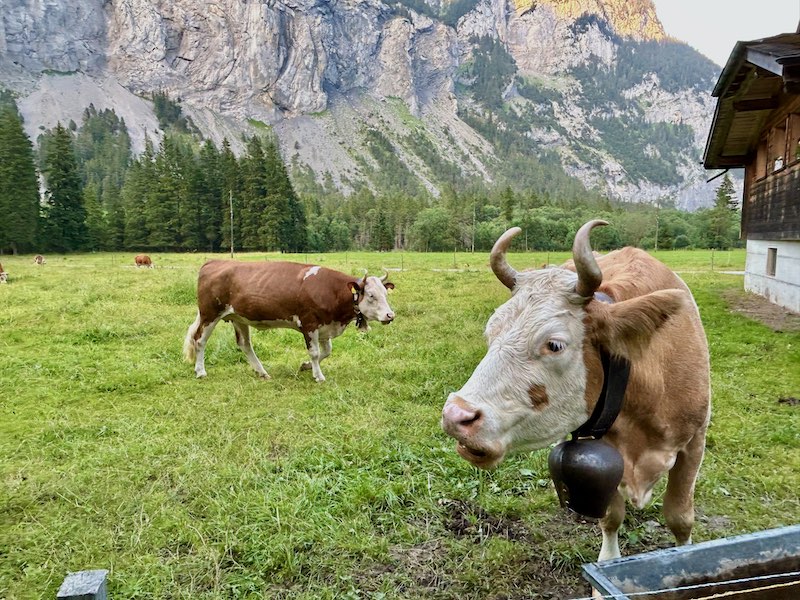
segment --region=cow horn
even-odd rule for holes
[[[578,276],[578,280],[575,290],[579,295],[585,298],[591,298],[602,281],[602,273],[594,257],[590,243],[590,231],[597,226],[607,226],[608,222],[601,220],[593,220],[584,224],[576,234],[573,246],[573,260]]]
[[[508,288],[513,289],[516,283],[517,271],[506,262],[505,254],[511,242],[512,238],[519,234],[522,230],[518,227],[514,227],[507,230],[495,243],[492,249],[490,257],[490,265],[498,280]]]
[[[384,268],[383,267],[384,274],[380,279],[381,283],[385,283],[387,280],[389,276],[388,270]]]

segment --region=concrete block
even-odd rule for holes
[[[57,600],[107,600],[106,578],[108,570],[89,570],[80,572],[68,573],[57,594]]]

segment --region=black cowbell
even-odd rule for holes
[[[622,479],[624,467],[623,459],[615,448],[601,440],[595,439],[577,439],[563,442],[554,447],[549,456],[549,469],[562,507],[568,508],[583,516],[594,518],[600,518],[604,516],[614,494]]]

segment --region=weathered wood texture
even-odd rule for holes
[[[748,239],[800,240],[800,163],[796,163],[773,175],[751,184],[743,213],[743,232]]]

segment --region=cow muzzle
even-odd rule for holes
[[[384,318],[379,321],[383,324],[386,325],[390,323],[394,320],[395,316],[394,312],[389,312],[384,315]]]
[[[456,395],[451,395],[443,407],[441,424],[443,431],[457,440],[456,452],[463,458],[477,467],[484,469],[491,469],[501,462],[506,453],[495,444],[488,443],[480,438],[484,423],[483,413],[479,410],[470,407],[464,399]]]

